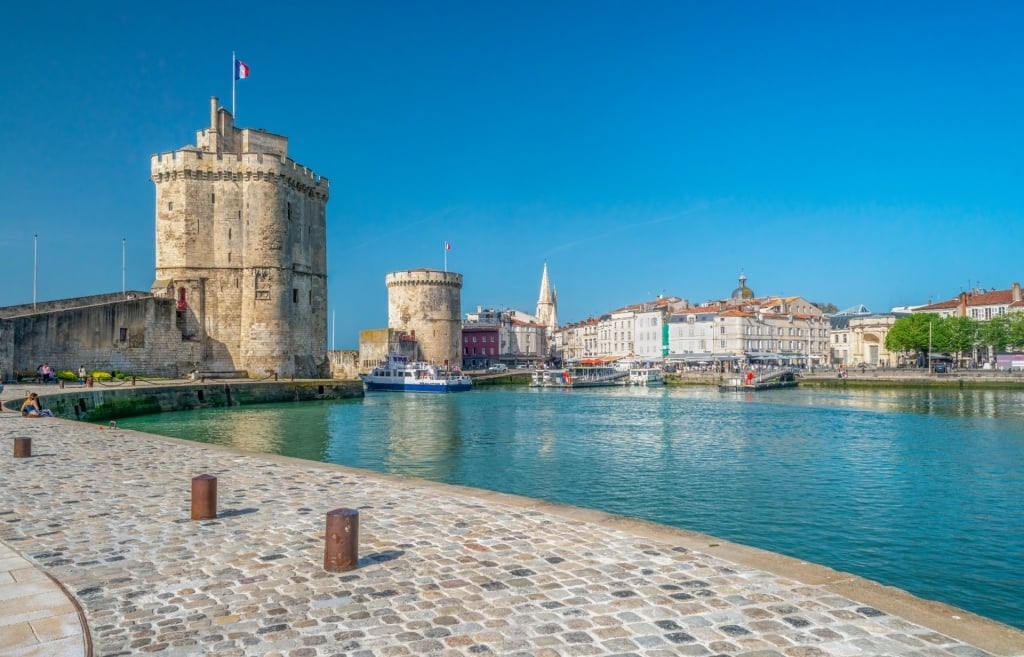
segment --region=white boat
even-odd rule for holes
[[[429,363],[419,362],[410,362],[405,356],[389,355],[384,365],[375,368],[368,374],[359,375],[368,391],[437,392],[442,393],[467,391],[472,389],[472,379],[459,371],[446,372]]]
[[[628,383],[632,385],[643,385],[648,386],[665,384],[665,379],[663,371],[659,368],[633,368],[629,370]]]
[[[622,385],[628,375],[628,371],[609,366],[583,366],[558,369],[535,370],[532,375],[530,386],[535,387],[570,388],[578,388]]]

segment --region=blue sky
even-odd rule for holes
[[[560,321],[575,321],[664,293],[699,302],[728,295],[742,270],[757,294],[794,294],[844,307],[862,303],[875,310],[948,298],[971,286],[1005,288],[1021,277],[1018,252],[1024,241],[1021,122],[1024,118],[1022,3],[915,2],[517,2],[245,3],[20,3],[5,10],[0,111],[0,264],[5,272],[0,305],[25,303],[42,300],[121,290],[124,241],[128,289],[148,290],[154,274],[154,188],[149,179],[149,156],[191,144],[208,121],[210,95],[231,107],[231,51],[251,67],[251,78],[237,83],[237,124],[287,135],[291,157],[331,180],[328,225],[330,347],[356,348],[359,330],[387,325],[386,272],[444,265],[443,243],[449,240],[448,269],[464,274],[463,311],[479,306],[535,309],[544,262],[558,291]],[[38,274],[33,277],[33,235],[38,234]]]

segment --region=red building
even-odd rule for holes
[[[492,364],[499,363],[500,347],[498,326],[486,324],[464,324],[462,328],[462,351],[463,368],[467,370],[474,370],[485,369]]]

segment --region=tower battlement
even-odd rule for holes
[[[230,179],[241,180],[243,176],[249,179],[255,176],[270,174],[289,177],[313,187],[318,188],[324,193],[329,192],[329,180],[289,158],[272,153],[212,153],[192,148],[155,154],[151,158],[151,177],[156,181],[182,172],[188,177],[190,173],[199,179],[205,174],[216,174],[219,179]]]
[[[386,287],[405,286],[438,286],[453,287],[461,289],[463,281],[463,274],[430,269],[417,269],[390,273],[386,275]]]

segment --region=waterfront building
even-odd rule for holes
[[[288,157],[288,138],[261,130],[235,128],[232,114],[211,98],[210,126],[196,132],[196,144],[151,157],[151,179],[156,189],[156,269],[151,291],[155,296],[173,299],[176,306],[175,322],[200,369],[223,372],[245,371],[251,376],[277,375],[311,377],[327,375],[327,319],[326,206],[329,195],[329,181]]]
[[[1021,287],[1018,282],[1013,282],[1010,288],[1002,290],[989,289],[991,290],[975,289],[962,293],[951,299],[933,304],[931,303],[915,307],[913,312],[925,312],[937,314],[941,317],[968,317],[980,321],[986,321],[1009,312],[1020,311],[1024,310],[1024,301],[1022,301]]]
[[[847,367],[896,367],[900,361],[900,354],[888,350],[885,346],[885,339],[893,324],[907,312],[872,313],[864,305],[829,316],[829,325],[831,348],[831,361],[833,365]]]
[[[469,321],[467,313],[467,321],[463,321],[462,330],[463,367],[468,370],[483,370],[493,364],[500,362],[500,339],[499,324],[496,317],[494,322]]]
[[[758,297],[746,284],[747,278],[741,273],[738,286],[728,298],[709,302],[702,306],[677,311],[669,318],[669,360],[685,365],[701,366],[738,367],[745,363],[810,367],[827,365],[831,361],[828,320],[820,309],[800,296],[786,296]]]
[[[548,328],[534,316],[514,309],[485,309],[479,306],[476,312],[467,313],[462,326],[463,336],[463,356],[466,369],[483,369],[493,364],[502,363],[512,367],[519,364],[539,364],[547,359]]]
[[[581,321],[568,324],[561,327],[558,332],[561,336],[558,340],[561,346],[561,355],[563,360],[571,362],[579,362],[584,358],[591,357],[597,354],[597,338],[599,319],[591,317]]]

